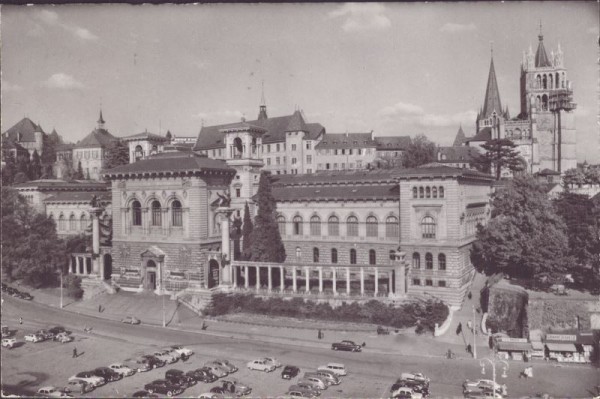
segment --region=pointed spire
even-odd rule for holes
[[[542,67],[551,67],[552,65],[547,55],[543,42],[542,25],[540,20],[540,34],[538,35],[539,41],[537,50],[535,58],[535,68]]]
[[[261,101],[259,109],[259,114],[257,119],[259,120],[268,119],[266,103],[264,91],[264,81],[263,79],[262,84]]]
[[[296,110],[292,116],[289,123],[287,129],[286,127],[286,132],[297,131],[302,131],[307,132],[308,130],[306,126],[305,122],[299,110]]]
[[[453,146],[462,146],[463,142],[465,141],[466,137],[462,128],[462,122],[456,135],[455,139],[453,143]]]
[[[99,116],[99,118],[97,122],[97,128],[100,129],[104,129],[104,126],[105,122],[103,118],[102,109],[100,109]]]
[[[491,60],[484,104],[482,112],[482,117],[488,119],[494,111],[500,117],[502,110],[500,98],[494,66],[493,56]]]

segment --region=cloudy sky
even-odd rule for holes
[[[147,131],[164,134],[168,128],[176,135],[197,135],[203,122],[208,125],[257,118],[263,80],[269,116],[288,115],[299,106],[309,121],[322,123],[329,132],[374,131],[376,135],[412,135],[423,133],[442,145],[450,145],[461,122],[467,135],[474,134],[476,110],[482,106],[489,69],[491,45],[503,106],[508,105],[512,115],[519,113],[519,76],[522,51],[537,47],[540,19],[543,25],[544,41],[548,54],[560,41],[569,78],[573,83],[577,107],[578,159],[600,162],[598,123],[598,3],[501,3],[318,4],[244,5],[174,5],[152,6],[104,5],[1,7],[2,128],[3,132],[26,115],[49,131],[54,128],[70,142],[80,139],[94,128],[101,104],[108,130],[119,137]]]

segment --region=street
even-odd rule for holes
[[[301,367],[301,374],[329,362],[345,363],[348,373],[340,385],[331,387],[322,393],[322,397],[368,398],[387,397],[391,385],[402,372],[419,371],[431,377],[431,397],[462,397],[462,382],[466,379],[491,378],[492,369],[487,365],[483,376],[478,360],[451,360],[430,356],[403,356],[395,353],[371,350],[367,347],[362,353],[336,352],[323,348],[330,343],[318,347],[296,346],[291,338],[289,345],[213,335],[209,332],[190,332],[143,325],[133,326],[74,313],[7,297],[3,303],[2,324],[17,330],[16,339],[22,343],[24,334],[59,325],[73,331],[76,341],[65,344],[50,341],[35,343],[28,342],[17,348],[2,351],[2,384],[10,389],[18,388],[23,393],[33,394],[39,387],[51,385],[62,387],[70,376],[78,372],[119,362],[173,344],[183,344],[196,352],[186,363],[180,362],[105,385],[86,395],[90,397],[125,397],[143,388],[144,384],[163,377],[166,370],[174,368],[186,371],[200,367],[209,360],[220,358],[228,359],[241,369],[232,376],[253,388],[252,397],[278,396],[284,394],[293,382],[282,380],[280,376],[281,369],[271,373],[247,370],[246,362],[264,356],[276,357],[283,364],[291,364]],[[559,367],[554,364],[533,363],[535,378],[528,380],[517,378],[524,365],[512,362],[506,380],[502,380],[500,364],[497,374],[499,382],[507,384],[510,397],[522,397],[544,391],[556,397],[592,397],[592,388],[600,383],[600,372],[592,367],[574,366]],[[186,390],[180,397],[195,397],[215,386],[216,382],[212,384],[200,383]],[[84,325],[94,327],[90,335],[83,332]],[[71,358],[74,346],[81,355],[77,358]],[[19,325],[18,318],[23,317],[23,325]]]

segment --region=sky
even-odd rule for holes
[[[288,115],[301,108],[308,122],[319,122],[331,133],[374,131],[375,135],[414,135],[423,133],[440,145],[451,145],[461,123],[466,135],[474,135],[476,112],[483,104],[492,52],[503,107],[508,105],[512,117],[519,113],[519,81],[522,52],[537,47],[541,21],[547,55],[561,43],[568,79],[573,83],[579,160],[600,163],[598,2],[480,2],[476,3],[343,3],[305,4],[117,5],[2,6],[0,20],[1,46],[1,112],[2,132],[27,115],[48,132],[55,128],[67,141],[76,142],[93,130],[101,107],[108,131],[118,137],[147,131],[164,135],[168,129],[176,136],[197,136],[201,126],[257,119],[263,86],[269,116]]]

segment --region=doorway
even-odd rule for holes
[[[217,261],[213,259],[209,261],[209,268],[208,279],[207,284],[209,289],[219,285],[219,279],[220,267],[218,261]]]
[[[104,279],[108,280],[111,279],[112,269],[112,256],[109,254],[105,254],[104,257]]]

